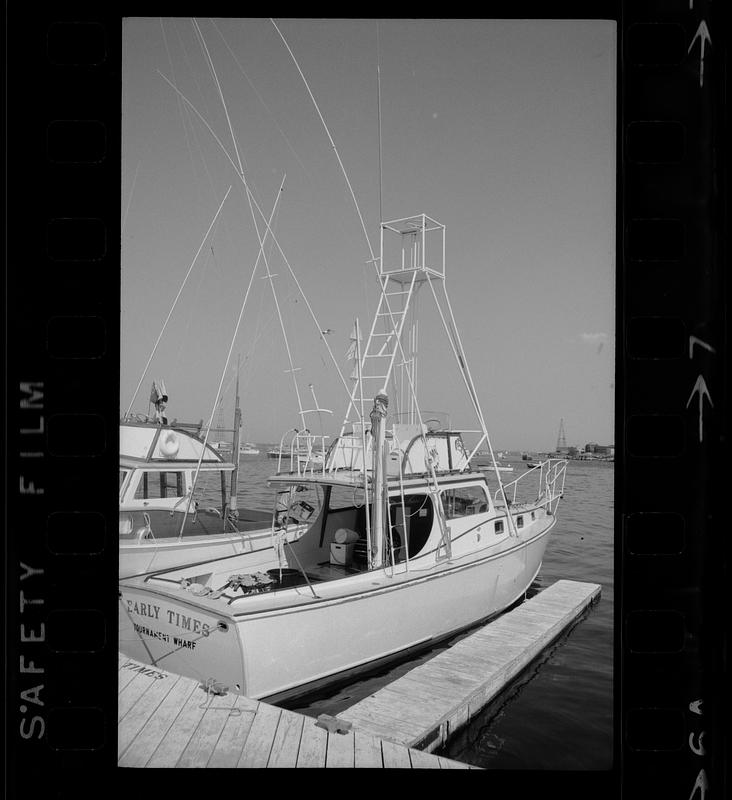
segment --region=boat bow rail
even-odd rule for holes
[[[512,505],[529,500],[544,505],[549,513],[554,513],[559,501],[563,497],[567,463],[567,460],[550,458],[542,462],[533,469],[523,473],[517,478],[510,482],[503,485],[503,491],[507,499]],[[494,491],[494,500],[498,503],[501,489]],[[535,493],[532,497],[532,487]]]

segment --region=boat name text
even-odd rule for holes
[[[155,678],[157,680],[169,677],[167,673],[161,672],[131,661],[129,661],[123,665],[123,669],[126,669],[137,672],[144,675]]]
[[[212,628],[209,624],[198,619],[170,609],[166,609],[161,617],[161,607],[152,603],[127,599],[127,605],[129,613],[150,619],[165,621],[170,625],[194,633],[200,634],[205,637],[209,636]],[[157,639],[168,634],[160,634]]]

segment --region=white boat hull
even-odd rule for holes
[[[554,524],[553,520],[539,533],[509,539],[499,553],[490,548],[419,571],[414,563],[407,574],[399,570],[389,579],[384,569],[314,585],[317,600],[307,586],[279,590],[279,607],[272,602],[272,592],[256,597],[244,614],[231,613],[237,604],[191,598],[171,581],[170,590],[159,591],[149,586],[121,585],[120,647],[125,655],[204,681],[210,678],[247,697],[272,699],[300,693],[337,679],[339,673],[365,667],[417,647],[423,647],[504,610],[523,595],[540,569],[549,531]],[[192,643],[180,646],[181,636]]]

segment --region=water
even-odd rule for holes
[[[613,653],[613,471],[612,463],[571,461],[566,474],[565,495],[559,507],[558,522],[551,534],[542,568],[528,596],[562,578],[601,584],[601,601],[587,611],[578,623],[549,648],[440,752],[446,756],[487,769],[607,770],[612,767]],[[382,672],[355,680],[326,695],[307,697],[287,706],[308,716],[336,715],[449,646],[450,642]],[[258,457],[241,460],[239,506],[271,508],[272,492],[267,489],[263,480],[277,468],[274,460]],[[517,460],[514,473],[504,473],[504,482],[520,475],[525,466]]]

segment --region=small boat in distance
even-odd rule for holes
[[[259,455],[260,451],[256,445],[252,443],[245,443],[239,446],[239,451],[240,455],[244,455],[248,456]]]
[[[494,469],[494,464],[489,451],[481,450],[475,454],[473,461],[479,467]],[[495,465],[495,469],[501,472],[513,472],[514,468],[512,465],[496,460]],[[496,453],[500,458],[502,454]]]

